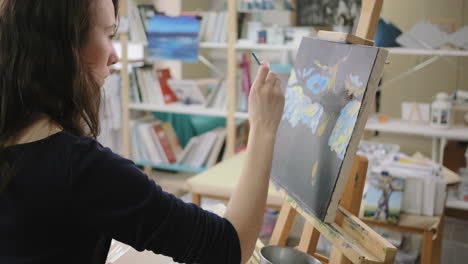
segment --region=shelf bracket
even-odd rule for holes
[[[201,63],[205,65],[205,66],[216,74],[217,74],[220,79],[225,79],[225,74],[222,72],[212,63],[205,57],[202,55],[198,55],[198,58]]]
[[[389,86],[398,82],[419,71],[433,63],[437,61],[442,57],[438,56],[434,56],[417,65],[403,73],[393,78],[388,81],[382,83],[382,84],[379,88],[381,91],[384,87]]]

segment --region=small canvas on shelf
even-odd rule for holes
[[[398,224],[402,205],[402,200],[405,181],[404,179],[391,176],[379,175],[368,180],[365,187],[365,191],[363,197],[363,218],[394,224]]]
[[[198,62],[199,44],[200,18],[194,16],[187,16],[173,17],[158,15],[150,19],[147,26],[148,50],[148,60],[152,61],[163,60],[178,60],[188,62]]]

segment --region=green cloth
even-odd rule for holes
[[[226,119],[222,117],[217,117],[203,116],[182,114],[170,113],[158,113],[154,112],[153,115],[164,122],[168,122],[171,123],[182,146],[185,147],[189,141],[193,136],[197,136],[204,133],[214,129],[218,127],[226,127]]]

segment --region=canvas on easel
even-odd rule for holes
[[[286,102],[283,117],[278,129],[272,169],[272,181],[280,188],[287,192],[305,212],[327,223],[334,222],[340,198],[361,136],[364,128],[388,52],[375,47],[326,41],[312,38],[303,38],[297,56],[294,68],[291,73],[285,93]]]

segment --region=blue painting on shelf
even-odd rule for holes
[[[182,16],[178,17],[160,16],[159,15],[151,18],[148,22],[147,30],[148,44],[148,60],[152,61],[163,60],[177,60],[187,62],[198,62],[199,42],[200,20],[197,16]]]

